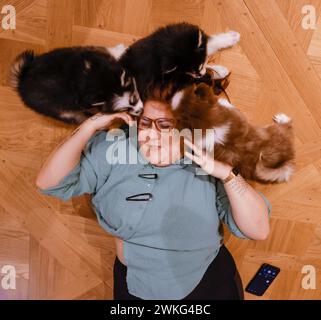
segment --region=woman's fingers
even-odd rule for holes
[[[123,112],[116,114],[123,119],[127,124],[131,126],[132,124],[133,126],[133,119],[130,114],[129,114],[126,112]]]
[[[108,128],[112,123],[116,122],[118,123],[117,119],[121,119],[126,122],[131,127],[134,123],[133,118],[127,112],[107,113],[99,112],[89,118],[93,121],[93,122],[97,128]]]
[[[193,156],[190,152],[186,151],[185,150],[185,155],[193,161],[195,161],[196,162],[194,158],[195,158],[194,155]]]
[[[203,156],[203,152],[202,149],[201,149],[197,146],[188,140],[186,139],[184,139],[184,143],[194,151],[199,157]]]
[[[128,122],[129,126],[132,126],[134,124],[134,120],[132,116],[130,114],[126,113],[126,114],[128,118]]]
[[[202,166],[203,162],[203,160],[197,156],[191,154],[190,152],[186,151],[185,150],[185,155],[193,161],[199,165]]]

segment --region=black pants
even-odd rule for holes
[[[223,243],[218,254],[208,267],[199,284],[185,297],[181,300],[200,300],[204,299],[211,300],[244,300],[243,285],[239,273],[236,267],[234,259]],[[128,290],[126,280],[127,266],[121,263],[121,262],[116,255],[113,269],[114,277],[114,300],[144,300],[129,293]]]

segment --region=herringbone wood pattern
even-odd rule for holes
[[[238,239],[227,234],[225,241],[236,260],[245,286],[262,262],[274,264],[281,268],[281,274],[261,299],[321,299],[321,70],[321,0],[309,0],[316,9],[318,20],[317,29],[304,30],[301,25],[301,7],[306,4],[306,0],[212,0],[175,1],[167,0],[58,0],[18,0],[6,1],[0,0],[0,8],[9,2],[17,8],[17,29],[6,31],[0,29],[0,160],[0,268],[8,264],[15,265],[17,272],[17,290],[0,290],[0,299],[56,299],[112,299],[112,269],[115,253],[113,237],[101,229],[90,206],[90,197],[86,195],[65,202],[37,193],[35,186],[35,178],[43,162],[51,150],[73,128],[43,117],[24,107],[17,96],[8,86],[8,69],[13,58],[22,50],[32,49],[40,53],[57,47],[77,45],[100,45],[111,46],[121,43],[127,44],[170,22],[187,21],[199,25],[210,34],[231,29],[241,32],[241,41],[237,46],[216,55],[216,63],[227,66],[232,72],[230,85],[228,89],[232,102],[242,110],[251,121],[261,124],[269,123],[276,112],[285,112],[294,119],[297,151],[297,170],[290,183],[279,185],[252,184],[267,196],[272,204],[271,233],[267,241],[251,241]],[[303,265],[312,265],[316,268],[317,290],[304,290],[301,286]],[[257,299],[254,295],[245,294],[247,299]]]

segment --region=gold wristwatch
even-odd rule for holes
[[[223,184],[227,183],[228,182],[238,175],[239,174],[239,170],[236,168],[232,168],[232,169],[227,177],[228,178],[222,179]]]

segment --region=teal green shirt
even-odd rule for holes
[[[224,222],[232,233],[239,238],[247,238],[234,222],[229,201],[222,182],[210,175],[199,173],[200,167],[185,156],[176,162],[165,167],[158,167],[148,163],[140,151],[137,142],[137,134],[130,138],[128,127],[123,130],[98,131],[91,137],[81,154],[80,162],[55,186],[45,189],[39,189],[40,192],[57,197],[66,201],[74,196],[86,193],[92,194],[92,202],[99,224],[108,232],[124,240],[123,247],[127,270],[126,282],[130,293],[143,299],[182,299],[194,289],[202,278],[207,268],[216,256],[222,243],[222,236],[219,231],[220,220]],[[154,196],[148,201],[127,201],[126,197],[140,193],[150,193]],[[138,174],[155,173],[159,176],[155,179],[148,179]],[[270,213],[271,205],[264,195],[260,192],[267,205]]]

